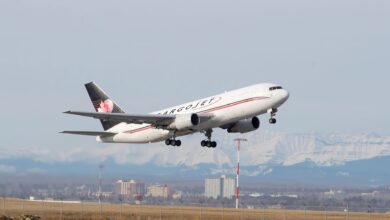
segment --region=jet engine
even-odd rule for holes
[[[197,126],[200,122],[199,116],[197,114],[193,113],[194,114],[178,114],[175,119],[168,127],[168,128],[178,130],[183,130],[191,128]]]
[[[256,117],[254,117],[250,119],[245,119],[238,121],[235,123],[230,127],[226,130],[230,133],[244,133],[256,130],[257,129],[260,127],[260,120]]]

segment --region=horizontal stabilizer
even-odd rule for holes
[[[98,131],[63,131],[59,133],[74,134],[82,135],[95,136],[111,136],[117,134],[117,133],[110,132]]]

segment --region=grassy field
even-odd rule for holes
[[[390,220],[390,213],[384,213],[343,212],[291,210],[269,209],[251,209],[213,208],[198,207],[178,206],[158,206],[118,204],[79,203],[31,201],[7,198],[5,199],[0,198],[0,216],[4,215],[9,216],[19,216],[23,214],[32,214],[40,216],[43,219],[54,220],[71,219],[96,220],[100,219],[133,220],[190,220],[272,220],[359,220]]]

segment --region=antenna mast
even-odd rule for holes
[[[237,159],[236,176],[236,209],[238,209],[239,199],[239,177],[240,167],[239,163],[240,159],[240,147],[241,141],[247,141],[247,139],[241,138],[237,138],[233,140],[236,142],[237,142]]]

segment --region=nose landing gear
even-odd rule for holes
[[[269,122],[271,124],[275,124],[277,120],[274,118],[276,115],[277,109],[275,108],[271,108],[273,109],[269,109],[268,112],[270,113],[270,117]]]
[[[212,129],[210,129],[204,132],[204,133],[207,138],[207,140],[203,140],[201,141],[201,145],[202,147],[215,148],[217,146],[217,142],[213,141],[211,141],[211,139]]]

